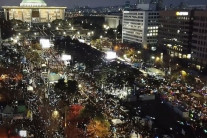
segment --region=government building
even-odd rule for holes
[[[51,22],[57,19],[61,19],[64,20],[65,16],[65,9],[68,7],[50,7],[43,1],[45,0],[22,0],[22,3],[21,1],[20,6],[2,6],[2,7],[4,10],[4,15],[6,20],[10,20],[14,19],[24,21],[22,22],[42,23],[47,22]]]

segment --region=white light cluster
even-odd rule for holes
[[[50,43],[49,39],[40,39],[40,44],[43,49],[51,48],[50,47]]]
[[[27,131],[25,130],[20,130],[19,133],[20,137],[27,137]]]
[[[179,16],[188,16],[188,12],[176,12],[176,15]]]
[[[108,51],[107,53],[106,51],[106,59],[110,59],[108,60],[112,59],[115,59],[116,57],[116,53],[112,51]]]
[[[61,58],[61,60],[65,61],[70,60],[71,60],[71,55],[69,55],[63,54]]]

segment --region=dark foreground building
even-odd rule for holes
[[[194,16],[193,30],[192,43],[192,62],[195,67],[200,70],[201,69],[207,66],[207,11],[195,11]]]
[[[167,54],[173,57],[185,60],[193,64],[190,64],[200,70],[206,67],[207,63],[207,28],[207,11],[200,11],[190,10],[188,11],[160,11],[160,17],[159,21],[160,23],[158,39],[158,43],[160,47],[165,48],[163,49],[167,51]]]

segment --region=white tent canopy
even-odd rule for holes
[[[50,73],[48,77],[50,83],[59,82],[57,81],[61,78],[59,74],[54,73]]]
[[[162,71],[158,69],[154,68],[148,68],[147,71],[148,73],[154,75],[152,74],[156,75],[165,76],[165,73]]]
[[[42,64],[42,67],[46,67],[46,64]]]
[[[113,119],[112,122],[114,125],[121,124],[124,122],[119,119]]]
[[[34,90],[32,86],[28,86],[27,89],[27,91],[33,91]]]
[[[141,138],[141,135],[139,134],[135,134],[137,133],[133,132],[130,134],[130,138]]]

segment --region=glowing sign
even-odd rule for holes
[[[49,39],[40,39],[40,44],[43,49],[50,48],[50,43]]]
[[[71,60],[71,55],[69,55],[63,54],[61,58],[63,61]]]
[[[108,60],[112,59],[115,59],[116,57],[116,53],[112,51],[108,51],[107,53],[106,51],[106,59],[110,59]]]
[[[20,130],[19,133],[20,136],[23,137],[27,137],[27,131],[25,130]]]
[[[188,16],[188,12],[176,12],[176,16]]]

